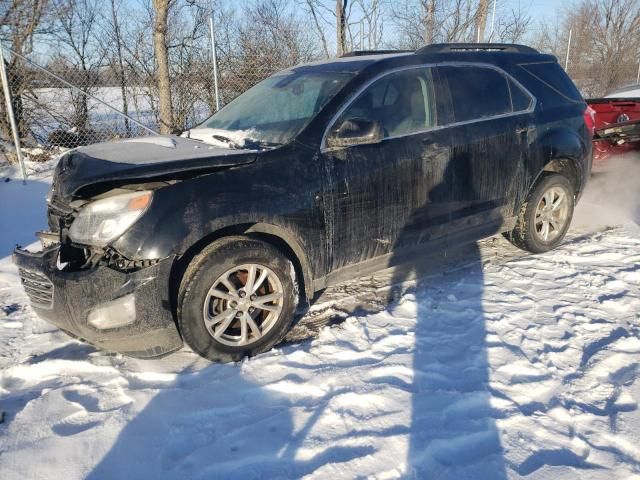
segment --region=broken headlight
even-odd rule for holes
[[[142,191],[116,195],[91,202],[82,208],[74,220],[69,230],[69,237],[75,242],[83,244],[101,247],[105,246],[120,236],[141,217],[151,203],[152,191]]]

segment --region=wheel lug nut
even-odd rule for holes
[[[256,299],[256,295],[251,295],[250,299],[251,301],[255,301]]]
[[[240,292],[239,290],[239,295],[242,299],[243,298],[246,296],[246,292],[241,290]]]
[[[233,301],[230,304],[231,308],[236,308],[237,306],[237,302]]]

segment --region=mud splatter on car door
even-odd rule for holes
[[[412,233],[403,235],[404,247],[416,244],[442,231],[449,220],[451,196],[448,192],[430,197],[434,186],[443,184],[444,173],[449,159],[450,145],[446,132],[437,128],[437,115],[430,72],[430,68],[417,67],[386,75],[371,84],[345,109],[329,130],[329,140],[323,152],[323,160],[326,164],[327,215],[332,224],[332,241],[341,248],[334,250],[332,270],[391,252],[401,230]],[[347,127],[353,130],[371,123],[378,125],[382,132],[382,139],[359,138],[357,133],[348,139],[338,138],[341,143],[336,147],[330,136],[341,137]]]

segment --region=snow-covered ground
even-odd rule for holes
[[[48,177],[45,169],[23,186],[18,179],[0,184],[0,408],[4,413],[0,427],[0,479],[36,478],[91,479],[332,478],[546,478],[551,479],[640,478],[640,384],[637,380],[640,355],[640,229],[637,224],[638,176],[630,185],[635,193],[620,202],[612,192],[624,190],[619,183],[596,178],[578,213],[578,224],[558,250],[541,255],[525,255],[497,237],[469,248],[440,266],[417,264],[411,272],[382,272],[375,277],[332,289],[314,305],[306,321],[315,326],[336,316],[347,317],[340,323],[320,329],[313,339],[284,346],[236,365],[211,365],[185,350],[162,360],[140,361],[102,352],[72,340],[33,315],[9,257],[14,242],[27,242],[36,228],[44,226],[44,199]],[[399,300],[387,305],[389,277],[401,282]],[[618,214],[613,229],[608,215],[614,205]]]

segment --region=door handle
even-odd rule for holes
[[[521,135],[524,134],[528,134],[529,128],[528,126],[526,126],[520,125],[516,127],[516,133]]]

